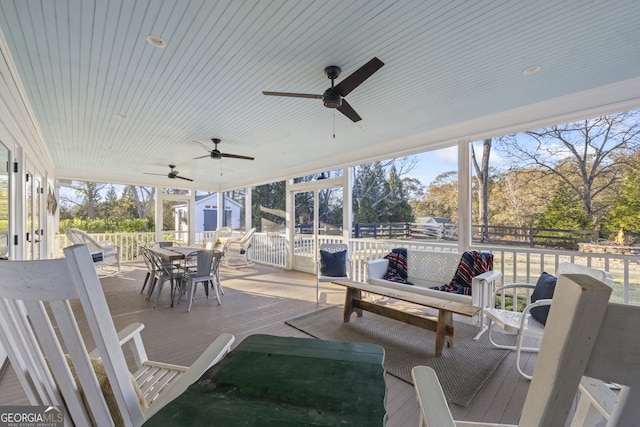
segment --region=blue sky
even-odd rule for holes
[[[415,168],[409,173],[409,176],[420,180],[424,186],[428,186],[440,174],[451,171],[457,171],[457,146],[454,146],[439,150],[423,153],[416,155],[419,162]]]

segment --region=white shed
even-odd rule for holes
[[[193,225],[195,232],[209,231],[213,231],[218,228],[217,219],[217,214],[218,210],[217,203],[217,193],[206,195],[196,197],[194,211],[195,221]],[[241,228],[241,216],[243,205],[230,198],[225,196],[224,199],[224,225],[236,229]],[[175,205],[175,216],[184,218],[187,217],[186,212],[187,208],[186,205]]]

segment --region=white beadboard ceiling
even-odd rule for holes
[[[620,108],[640,108],[640,1],[530,0],[453,1],[449,0],[292,0],[198,1],[174,0],[1,0],[0,26],[44,140],[49,148],[58,178],[89,179],[126,183],[167,185],[178,184],[193,188],[229,189],[386,157],[423,151],[465,138],[489,137],[535,124],[544,125],[590,113],[608,113]],[[322,71],[330,64],[343,68],[337,83],[375,56],[386,64],[345,98],[364,120],[355,124],[340,113],[324,107],[321,100],[264,96],[262,90],[320,94],[331,84]],[[210,138],[221,138],[220,151],[249,156],[256,160],[193,158],[207,154],[195,140],[212,147]],[[173,163],[182,175],[195,179],[193,183],[144,173],[166,174]],[[154,48],[145,41],[150,33],[168,41],[165,48]],[[526,75],[521,72],[531,66],[541,66],[539,73]]]

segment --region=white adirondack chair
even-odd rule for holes
[[[615,402],[604,402],[592,394],[583,393],[584,408],[602,403],[609,405],[607,426],[638,426],[640,421],[640,371],[638,363],[640,353],[640,307],[608,303],[612,289],[602,282],[583,274],[566,274],[559,277],[533,377],[518,426],[565,426],[579,388],[584,392],[584,384],[586,376],[624,385]],[[429,427],[501,426],[505,424],[476,423],[453,420],[435,373],[429,366],[413,367],[412,373],[422,416],[421,425]],[[586,417],[587,411],[579,405],[574,414],[573,425],[593,425],[593,418]]]
[[[0,276],[4,277],[0,291],[0,342],[9,354],[9,359],[32,405],[54,405],[63,412],[66,425],[87,426],[110,426],[115,425],[138,426],[181,393],[230,350],[234,337],[228,334],[221,334],[190,367],[148,361],[140,334],[144,326],[139,323],[131,324],[117,334],[87,245],[75,245],[64,249],[65,259],[30,261],[9,261],[0,263]],[[130,374],[121,345],[127,343],[131,346],[135,367]],[[90,354],[87,350],[87,341],[94,343],[97,349]],[[70,357],[77,380],[70,369],[66,355]],[[75,321],[77,313],[82,322]],[[102,364],[104,373],[96,375],[101,369]],[[110,385],[106,386],[105,375]]]

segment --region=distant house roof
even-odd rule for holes
[[[417,223],[430,223],[447,224],[451,222],[448,218],[436,217],[417,217],[416,220]]]

